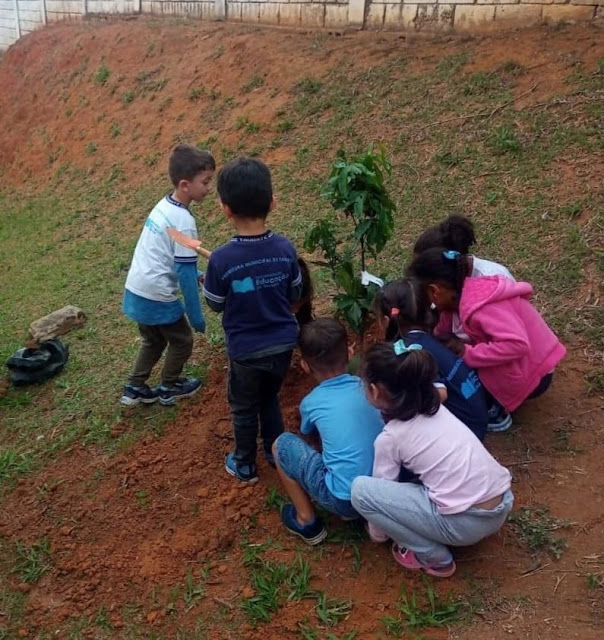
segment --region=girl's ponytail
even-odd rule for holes
[[[473,223],[467,218],[460,215],[451,215],[441,223],[427,229],[420,235],[415,244],[413,251],[414,255],[418,255],[429,249],[437,247],[458,251],[462,254],[468,254],[471,246],[476,243],[476,240]]]
[[[415,328],[427,330],[431,330],[435,323],[435,318],[430,308],[425,291],[420,282],[408,279],[400,279],[384,286],[377,294],[373,303],[373,314],[389,318],[389,323],[386,330],[386,340],[390,341],[406,335],[410,329]]]
[[[457,251],[440,247],[427,250],[415,258],[406,270],[408,276],[418,279],[425,285],[432,283],[441,283],[454,290],[461,296],[464,281],[470,274],[470,266],[468,256]]]
[[[440,405],[439,395],[434,385],[438,370],[436,362],[431,354],[418,344],[411,344],[407,347],[403,341],[399,340],[393,344],[385,343],[373,345],[366,353],[363,364],[362,375],[366,383],[381,387],[385,392],[387,406],[384,411],[387,419],[410,420],[419,414],[432,415],[437,412]]]

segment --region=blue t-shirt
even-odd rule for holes
[[[321,436],[323,461],[326,468],[325,483],[330,492],[339,499],[351,500],[351,484],[358,475],[372,475],[374,454],[373,444],[384,425],[381,415],[366,399],[362,382],[359,377],[344,374],[324,381],[312,390],[301,402],[300,411],[302,420],[301,432],[307,436],[316,429]]]
[[[475,371],[467,366],[464,361],[431,335],[422,331],[412,331],[403,339],[407,346],[413,343],[419,344],[435,358],[439,371],[437,382],[444,384],[447,390],[447,401],[442,404],[467,426],[482,441],[486,433],[488,421],[486,396],[480,381]]]
[[[213,251],[209,260],[204,285],[204,295],[211,301],[224,305],[222,323],[225,331],[228,355],[233,359],[239,359],[272,347],[282,345],[295,346],[298,334],[298,324],[290,309],[292,288],[302,283],[295,249],[285,237],[269,231],[259,236],[236,236],[228,243]]]

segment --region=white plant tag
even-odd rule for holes
[[[380,287],[380,288],[384,286],[384,281],[380,278],[366,271],[361,271],[361,277],[362,285],[367,286],[372,283]]]

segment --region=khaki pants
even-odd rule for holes
[[[138,325],[141,338],[141,343],[138,355],[131,375],[127,384],[135,386],[141,386],[145,384],[150,375],[153,368],[161,357],[167,345],[167,351],[161,377],[161,384],[169,387],[174,385],[181,374],[184,365],[192,353],[193,343],[193,337],[191,329],[184,315],[175,323],[167,325]]]

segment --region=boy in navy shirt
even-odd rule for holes
[[[211,252],[204,284],[204,294],[211,309],[223,313],[222,323],[225,331],[229,361],[228,399],[232,415],[236,449],[226,456],[225,467],[229,474],[246,483],[255,483],[258,479],[256,468],[256,443],[259,422],[265,455],[270,464],[274,464],[271,448],[277,437],[283,433],[283,422],[279,402],[279,391],[289,367],[298,336],[298,324],[289,307],[301,296],[301,277],[295,249],[286,238],[270,231],[266,225],[266,218],[274,203],[270,171],[259,159],[239,158],[225,165],[218,174],[217,186],[221,207],[237,233],[230,242]]]
[[[435,358],[440,373],[436,385],[439,389],[442,403],[482,441],[486,433],[488,421],[487,397],[476,372],[466,365],[461,359],[429,333],[434,323],[434,318],[422,288],[417,281],[410,279],[401,279],[385,286],[377,295],[374,302],[374,312],[385,340],[403,339],[406,346],[413,343],[419,344]]]
[[[321,520],[315,513],[311,499],[328,511],[346,519],[359,517],[351,503],[351,484],[358,475],[371,475],[374,455],[373,443],[384,426],[380,413],[367,401],[361,379],[348,374],[349,351],[345,327],[334,319],[317,319],[302,327],[299,343],[303,369],[312,375],[318,384],[303,400],[300,406],[302,435],[318,433],[321,439],[322,453],[318,452],[298,436],[291,433],[285,433],[276,440],[273,450],[280,478],[293,503],[283,506],[281,517],[285,527],[311,545],[319,544],[328,535]]]

